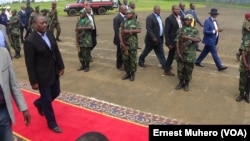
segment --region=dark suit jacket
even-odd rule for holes
[[[22,24],[26,26],[27,24],[28,26],[28,19],[29,21],[28,16],[26,12],[25,13],[21,13],[23,12],[21,11],[18,12],[20,24],[21,26]]]
[[[177,35],[177,31],[179,28],[179,26],[175,16],[173,15],[175,14],[172,14],[168,16],[165,20],[165,29],[164,34],[165,32],[165,38],[166,46],[167,46],[171,45],[175,47],[176,46],[176,42],[175,39]]]
[[[113,23],[114,37],[113,42],[115,45],[119,45],[120,44],[119,35],[119,31],[120,25],[124,19],[119,12],[116,16],[115,18],[114,16]]]
[[[209,17],[209,18],[205,20],[203,30],[204,35],[203,38],[202,43],[206,44],[207,45],[217,45],[219,37],[219,34],[218,37],[216,37],[216,33],[213,33],[213,30],[215,30],[215,27],[213,21],[211,17]],[[217,24],[218,27],[218,22],[216,22]]]
[[[59,70],[65,69],[64,68],[64,64],[57,43],[53,34],[49,31],[46,33],[51,44],[51,48],[50,50],[47,44],[41,37],[37,32],[33,31],[24,42],[24,47],[25,61],[29,78],[30,84],[33,85],[37,83],[41,86],[48,86],[54,83],[55,81],[59,76],[58,74]]]
[[[157,19],[154,14],[154,13],[150,14],[146,19],[146,28],[147,32],[146,30],[145,40],[145,44],[158,45],[161,37],[160,36],[160,27]],[[156,38],[158,42],[153,42],[153,38]],[[164,26],[162,22],[163,30],[163,36],[164,34]]]

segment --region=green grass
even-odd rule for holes
[[[153,11],[153,7],[154,5],[158,5],[160,6],[162,11],[167,11],[171,10],[171,6],[175,4],[179,4],[180,0],[131,0],[133,1],[136,3],[136,11]],[[60,16],[61,15],[67,15],[63,10],[66,4],[73,3],[76,1],[74,0],[57,0],[57,8]],[[38,3],[31,3],[31,5],[33,8],[39,4],[40,10],[45,8],[49,9],[51,6],[51,2],[42,2]],[[12,9],[16,9],[18,11],[20,10],[20,6],[23,5],[25,5],[25,3],[16,3],[10,5]],[[204,6],[212,3],[206,3],[196,2],[196,7],[199,8],[206,7]],[[185,3],[187,8],[189,7],[189,2],[186,0],[183,2]],[[109,14],[117,12],[117,10],[111,10],[113,11],[108,11]],[[238,4],[237,7],[239,7]],[[244,8],[246,6],[245,4]],[[231,6],[233,6],[232,4]],[[248,7],[249,9],[249,6]]]

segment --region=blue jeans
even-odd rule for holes
[[[3,107],[1,108],[0,109],[0,140],[3,141],[13,141],[14,137],[13,139],[12,127],[12,123],[8,112],[7,107]]]

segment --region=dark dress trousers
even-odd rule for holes
[[[169,50],[166,64],[166,71],[170,71],[174,58],[176,50],[176,43],[175,39],[177,35],[177,31],[179,28],[179,27],[178,23],[174,14],[172,14],[168,16],[165,20],[165,32],[164,30],[165,36],[165,42],[166,46],[167,46],[171,45],[173,48]]]

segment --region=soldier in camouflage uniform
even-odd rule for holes
[[[91,21],[88,19],[87,14],[85,9],[82,9],[80,12],[80,18],[77,22],[75,32],[76,30],[76,42],[78,50],[78,54],[80,62],[81,62],[81,67],[77,70],[79,71],[84,70],[84,72],[88,72],[89,71],[89,67],[90,59],[91,59],[90,54],[92,46],[92,37],[91,33],[92,27]]]
[[[15,10],[12,11],[12,16],[10,18],[9,25],[10,37],[11,41],[11,45],[14,49],[15,51],[15,55],[12,57],[17,59],[21,57],[20,50],[21,50],[19,36],[20,36],[19,29],[19,18],[17,14],[17,11]]]
[[[177,43],[176,47],[177,51],[176,57],[177,63],[177,74],[180,81],[178,85],[177,85],[175,89],[178,90],[182,88],[184,88],[184,91],[189,91],[189,82],[192,78],[192,74],[196,57],[196,48],[195,44],[201,41],[199,34],[199,32],[196,28],[191,26],[191,24],[193,17],[191,14],[187,14],[184,18],[184,26],[177,31],[177,36],[175,40]]]
[[[239,49],[239,51],[240,52],[236,53],[236,57],[238,61],[240,60],[241,52],[241,48],[244,48],[241,46],[244,46],[244,40],[248,40],[250,37],[250,13],[246,13],[245,15],[245,19],[243,23],[242,30],[242,41],[241,45]]]
[[[250,56],[249,58],[250,54],[250,13],[246,13],[248,14],[245,14],[245,19],[243,23],[242,32],[243,36],[242,39],[242,43],[239,49],[240,53],[241,53],[242,57],[240,61],[240,65],[239,69],[240,73],[239,84],[239,89],[240,93],[238,97],[236,99],[237,102],[239,102],[243,99],[246,99],[247,102],[250,103],[250,97],[249,93],[250,85]]]
[[[40,14],[40,7],[39,6],[35,6],[35,11],[32,12],[29,18],[29,27],[28,28],[30,32],[34,31],[34,24],[33,26],[34,21],[34,17],[38,14]]]
[[[120,26],[120,32],[119,37],[121,45],[122,51],[122,57],[124,65],[124,69],[126,72],[126,73],[122,78],[122,80],[128,79],[129,77],[130,81],[134,81],[135,77],[135,73],[137,68],[136,64],[137,60],[137,55],[138,41],[137,34],[141,32],[141,27],[139,21],[136,19],[134,19],[134,12],[132,9],[128,9],[130,10],[127,10],[126,20],[123,21]]]
[[[47,9],[43,9],[42,8],[41,13],[46,19],[47,23],[47,29],[49,29],[50,18],[49,18],[48,14],[49,10]]]
[[[56,36],[55,36],[57,41],[61,41],[59,38],[59,37],[61,33],[61,29],[60,24],[58,18],[58,13],[56,7],[57,3],[56,5],[56,2],[52,2],[52,7],[48,14],[50,18],[50,22],[49,27],[50,31],[54,34],[54,29],[56,29],[57,33],[56,31]]]

